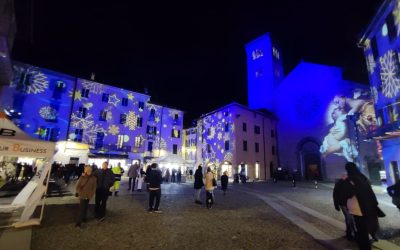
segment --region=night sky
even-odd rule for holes
[[[361,50],[356,45],[359,36],[372,19],[382,0],[338,0],[332,1],[306,0],[246,1],[237,2],[229,1],[159,1],[108,1],[104,4],[97,1],[68,1],[22,0],[16,2],[18,31],[13,53],[14,59],[23,62],[84,78],[89,79],[91,72],[95,72],[97,81],[143,93],[147,89],[152,102],[178,108],[186,112],[185,124],[190,125],[191,120],[216,108],[234,101],[247,104],[246,58],[243,45],[265,32],[272,32],[279,44],[287,73],[301,60],[344,67],[344,75],[346,79],[368,83],[366,68]]]

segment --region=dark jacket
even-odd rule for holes
[[[201,169],[197,169],[195,172],[194,188],[196,189],[200,189],[204,186],[203,179],[203,174]]]
[[[367,178],[363,174],[360,173],[356,174],[349,175],[348,179],[349,183],[353,183],[354,185],[350,184],[348,189],[346,198],[350,199],[354,195],[355,195],[359,203],[361,211],[363,216],[377,218],[377,211],[378,203],[377,199]]]
[[[149,184],[149,188],[152,189],[156,189],[161,187],[162,179],[162,174],[160,170],[155,168],[156,169],[151,169],[146,176],[146,182],[150,183]]]
[[[333,190],[333,198],[335,209],[339,211],[340,210],[340,206],[347,206],[347,198],[346,191],[352,187],[348,185],[351,185],[347,180],[339,179],[336,183]]]
[[[221,188],[222,190],[226,190],[228,185],[228,176],[226,175],[222,175],[221,178]]]
[[[397,183],[393,185],[388,187],[387,189],[387,193],[392,197],[399,197],[400,195],[400,182],[397,182]]]
[[[109,169],[104,170],[102,169],[97,169],[93,174],[97,179],[97,189],[104,189],[108,190],[114,183],[115,180],[113,172]]]

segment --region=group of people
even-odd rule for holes
[[[0,164],[0,179],[2,179],[5,181],[21,181],[29,180],[34,176],[35,172],[35,168],[33,165],[25,163],[19,163],[3,162],[1,163]]]
[[[201,165],[200,164],[195,172],[194,179],[195,199],[195,203],[198,204],[203,204],[200,199],[202,187],[204,186],[205,187],[206,195],[206,206],[209,210],[211,208],[214,202],[214,194],[213,192],[216,186],[217,186],[217,182],[212,171],[210,167],[207,168],[207,172],[203,178],[203,169]],[[228,184],[228,178],[226,170],[221,177],[221,190],[222,190],[224,195],[225,195],[227,190]]]
[[[335,209],[342,212],[345,218],[346,226],[346,236],[348,240],[356,240],[357,243],[360,249],[364,250],[371,249],[371,242],[369,238],[370,234],[373,240],[377,241],[376,234],[379,228],[378,217],[384,217],[385,215],[379,207],[377,199],[367,178],[362,174],[354,163],[348,162],[345,167],[348,174],[344,174],[340,180],[336,182],[333,192],[333,198]]]

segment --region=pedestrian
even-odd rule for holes
[[[223,192],[224,195],[226,195],[226,191],[228,186],[228,178],[227,171],[224,171],[222,176],[221,177],[221,188]]]
[[[355,239],[355,227],[353,215],[349,213],[349,211],[347,207],[347,203],[346,190],[350,188],[351,188],[350,184],[347,180],[347,175],[343,174],[341,178],[336,182],[333,191],[333,196],[334,206],[337,211],[342,211],[343,214],[345,219],[346,225],[346,238],[351,241]]]
[[[400,180],[398,180],[397,179],[396,184],[393,185],[388,187],[387,189],[387,193],[392,197],[392,202],[400,211]]]
[[[21,163],[17,163],[16,168],[15,180],[18,181],[19,179],[19,177],[21,173],[22,168],[22,164]]]
[[[213,192],[215,185],[216,187],[215,182],[214,175],[212,172],[210,167],[208,167],[207,170],[207,172],[205,176],[205,181],[206,199],[206,206],[209,210],[212,206],[214,201],[214,196]]]
[[[200,198],[201,190],[204,185],[203,178],[202,167],[200,164],[195,172],[194,180],[195,198],[195,203],[198,204],[202,204],[202,202],[200,200]]]
[[[119,165],[112,167],[112,169],[111,169],[114,175],[114,183],[111,189],[114,193],[117,198],[120,186],[122,175],[121,166],[120,168],[120,163],[117,164]]]
[[[180,168],[179,168],[176,174],[177,178],[177,183],[180,184],[181,182],[182,172]]]
[[[137,173],[136,182],[135,180],[136,184],[136,188],[139,193],[140,191],[141,193],[143,184],[145,173],[143,170],[143,168],[138,168]]]
[[[193,171],[191,168],[189,171],[189,179],[193,179]]]
[[[170,178],[170,172],[168,167],[165,174],[165,182],[168,183]]]
[[[378,201],[367,178],[362,174],[354,163],[348,162],[345,167],[348,175],[349,187],[346,193],[348,212],[353,215],[355,221],[356,231],[356,241],[360,249],[365,250],[371,249],[371,243],[369,239],[369,235],[370,233],[374,240],[377,240],[375,234],[379,228],[378,217],[378,212],[382,213],[378,206]]]
[[[154,163],[149,167],[151,167],[151,171],[149,173],[146,177],[147,181],[149,184],[149,206],[148,211],[151,212],[157,213],[161,213],[161,210],[159,210],[160,201],[161,197],[161,192],[162,174],[160,170],[158,168],[158,164]],[[155,199],[155,203],[154,205],[154,201]]]
[[[80,198],[79,212],[79,216],[76,225],[76,227],[81,227],[81,223],[86,221],[86,216],[89,203],[90,200],[94,195],[96,191],[97,181],[96,177],[92,175],[92,168],[89,164],[84,167],[84,172],[79,179],[76,186],[76,193],[75,195]]]
[[[135,189],[135,182],[137,177],[138,169],[138,164],[136,163],[132,165],[131,165],[128,171],[129,182],[128,185],[128,191],[132,190],[133,192]],[[133,181],[133,186],[132,184]]]
[[[108,168],[108,162],[103,162],[102,167],[102,168],[97,170],[94,174],[96,176],[97,180],[97,184],[95,200],[95,214],[96,218],[102,221],[105,219],[106,210],[108,195],[109,197],[109,190],[112,185],[113,187],[114,181],[114,175],[112,171]]]
[[[149,183],[147,177],[147,175],[148,177],[151,171],[152,170],[151,165],[148,165],[145,172],[143,176],[143,179],[146,183],[146,190],[149,190]]]

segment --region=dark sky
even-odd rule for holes
[[[24,62],[84,78],[89,78],[91,72],[95,72],[97,81],[140,92],[147,88],[153,102],[178,108],[186,112],[186,124],[202,114],[234,101],[247,104],[246,58],[243,45],[265,32],[272,32],[281,47],[285,66],[285,72],[289,72],[301,59],[308,61],[344,67],[345,78],[366,83],[368,82],[362,50],[356,47],[357,39],[373,17],[382,0],[346,0],[324,1],[320,0],[232,1],[108,1],[79,1],[21,0],[16,2],[18,31],[13,53],[14,59]]]

